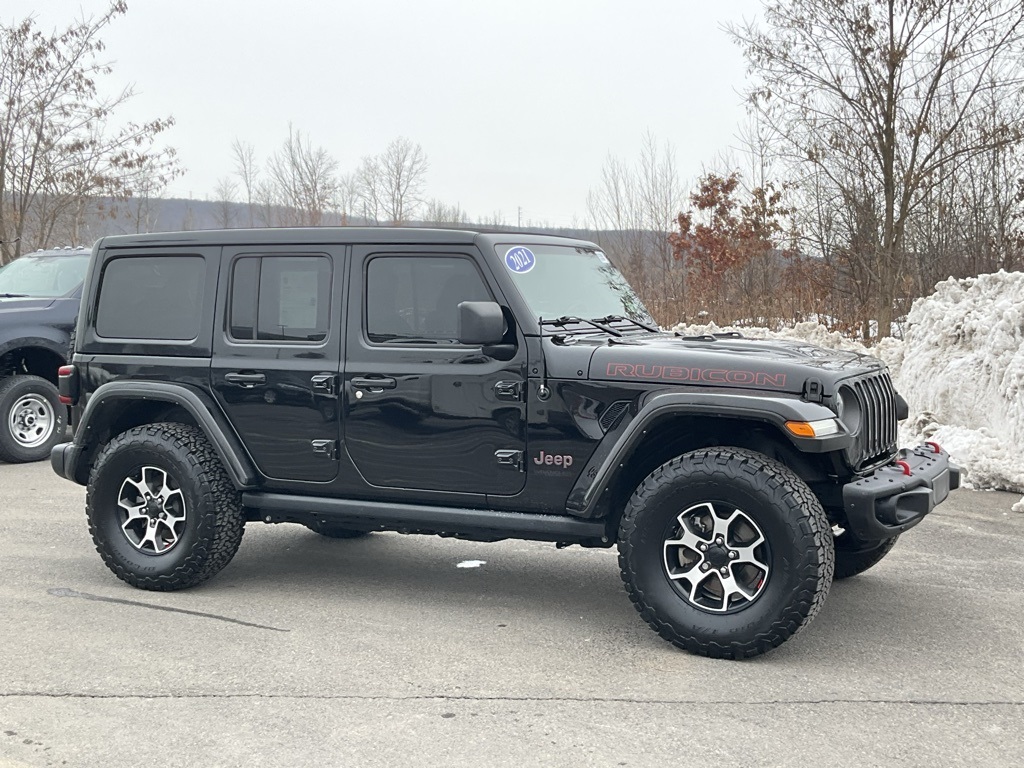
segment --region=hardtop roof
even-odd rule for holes
[[[203,230],[108,236],[99,240],[97,247],[102,248],[221,245],[361,244],[400,245],[406,244],[451,245],[469,244],[492,245],[505,242],[540,243],[594,247],[593,243],[569,237],[525,231],[489,231],[481,229],[448,229],[417,227],[312,227],[308,228],[270,228]]]

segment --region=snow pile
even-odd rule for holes
[[[905,341],[889,338],[870,348],[810,321],[779,331],[758,327],[719,327],[715,325],[677,325],[673,330],[688,335],[736,331],[752,338],[795,339],[830,348],[874,354],[888,364],[897,389],[910,404],[910,418],[900,427],[900,445],[912,445],[927,439],[940,443],[968,472],[967,487],[1024,492],[1024,273],[1001,272],[962,280],[949,279],[937,285],[934,295],[916,300],[908,317]],[[1012,508],[1024,513],[1024,499]]]
[[[899,390],[911,405],[911,418],[905,423],[901,439],[935,439],[969,470],[969,481],[973,488],[1024,492],[1024,345],[1024,273],[1000,273],[939,283],[934,294],[915,302],[910,312],[898,382]],[[1024,499],[1013,508],[1024,512]]]

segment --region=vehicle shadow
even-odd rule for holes
[[[512,541],[499,546],[427,536],[405,536],[387,533],[349,540],[326,538],[298,526],[283,525],[248,533],[231,565],[203,589],[242,589],[266,595],[267,590],[289,599],[366,601],[398,608],[413,604],[422,607],[436,606],[447,611],[494,606],[496,620],[508,610],[538,612],[571,618],[578,623],[582,616],[601,626],[611,623],[629,627],[637,623],[637,616],[623,590],[615,555],[610,551],[573,548],[557,552],[554,545]],[[477,567],[458,567],[459,563],[470,563],[484,561]]]

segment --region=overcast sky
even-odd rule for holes
[[[290,123],[337,158],[343,171],[353,170],[364,155],[380,153],[391,139],[402,135],[422,146],[428,157],[427,196],[460,206],[476,221],[499,213],[514,225],[521,206],[523,223],[566,225],[586,220],[586,191],[596,186],[607,155],[635,159],[645,130],[674,147],[681,178],[688,184],[723,152],[736,145],[745,73],[740,51],[720,28],[724,23],[756,18],[761,0],[519,0],[510,3],[493,0],[273,0],[129,0],[129,12],[106,31],[107,57],[116,66],[107,87],[133,83],[137,94],[121,115],[138,121],[172,114],[177,125],[164,135],[188,172],[172,186],[169,195],[211,199],[218,179],[233,174],[231,144],[237,138],[254,146],[261,162],[282,144]],[[50,29],[80,15],[96,16],[108,6],[104,0],[49,0],[33,10],[41,26]],[[19,18],[8,5],[5,22]]]

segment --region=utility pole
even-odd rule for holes
[[[522,228],[522,207],[518,205],[517,210],[517,228]]]

